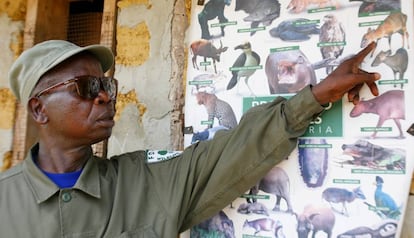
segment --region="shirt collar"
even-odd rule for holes
[[[55,184],[38,168],[33,159],[33,153],[37,155],[39,145],[37,144],[32,147],[23,163],[23,172],[25,179],[32,191],[36,199],[37,203],[41,203],[45,201],[58,192],[59,190],[58,186]],[[99,178],[99,172],[97,164],[97,157],[90,157],[87,161],[83,170],[78,180],[73,188],[74,189],[80,190],[93,197],[100,198],[101,196],[101,192]]]
[[[100,179],[99,170],[97,162],[100,158],[94,157],[94,156],[90,158],[89,158],[86,163],[84,168],[79,178],[74,187],[76,189],[78,189],[92,196],[97,198],[101,198],[101,192]]]

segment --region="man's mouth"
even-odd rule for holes
[[[114,113],[106,113],[104,114],[99,117],[98,116],[97,123],[98,123],[106,127],[113,127],[114,125]]]

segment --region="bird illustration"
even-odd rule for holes
[[[321,45],[320,49],[323,59],[336,59],[342,55],[344,47],[345,37],[345,33],[344,28],[341,22],[339,22],[337,18],[332,14],[328,14],[323,18],[324,24],[320,27],[319,41]],[[326,66],[326,71],[327,75],[333,71],[333,66]]]
[[[246,42],[242,44],[235,47],[235,50],[242,49],[243,53],[239,55],[239,56],[234,63],[231,69],[232,71],[232,77],[229,82],[227,86],[227,90],[232,89],[238,82],[241,77],[245,77],[244,78],[245,83],[249,90],[252,95],[254,94],[249,85],[248,80],[251,76],[257,69],[253,67],[260,65],[260,57],[257,53],[252,50],[250,42]]]
[[[394,215],[399,215],[399,208],[393,198],[388,194],[382,191],[382,189],[384,181],[382,177],[378,176],[376,176],[376,186],[375,195],[374,195],[376,207],[380,213],[381,213],[387,217],[392,218],[396,216]]]

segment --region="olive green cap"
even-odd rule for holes
[[[114,55],[110,49],[102,45],[92,45],[84,47],[81,47],[70,42],[62,40],[49,40],[40,43],[23,52],[12,65],[8,75],[10,86],[14,94],[21,103],[26,107],[30,96],[30,95],[40,78],[48,71],[67,59],[76,54],[87,51],[93,54],[101,63],[102,69],[105,72],[110,69],[114,62]]]

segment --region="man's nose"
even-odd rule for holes
[[[96,98],[94,100],[95,103],[98,104],[108,103],[112,100],[108,92],[105,91],[101,89],[98,94]]]

